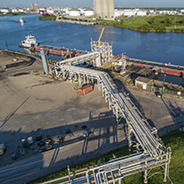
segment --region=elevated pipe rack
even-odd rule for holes
[[[136,142],[137,153],[129,156],[118,158],[101,165],[92,168],[88,168],[84,171],[75,171],[79,174],[74,175],[70,173],[67,180],[59,183],[89,183],[101,184],[114,183],[118,181],[120,183],[122,179],[126,176],[138,173],[139,172],[144,172],[144,183],[147,183],[148,180],[153,174],[148,175],[148,171],[154,168],[162,167],[162,170],[158,172],[164,172],[164,182],[167,178],[172,182],[169,176],[169,165],[171,157],[171,149],[165,147],[163,143],[156,133],[150,126],[148,122],[144,119],[142,115],[133,103],[127,94],[119,92],[116,85],[112,80],[110,76],[105,72],[74,66],[72,66],[73,62],[69,59],[62,62],[57,63],[55,67],[51,69],[51,73],[59,77],[65,78],[68,77],[71,82],[74,80],[78,80],[80,84],[85,83],[94,83],[95,80],[98,85],[98,89],[102,91],[102,96],[104,96],[106,102],[109,102],[109,109],[112,109],[114,115],[118,124],[123,117],[128,125],[128,133],[129,147],[131,147],[133,143],[131,140],[131,133],[135,134]],[[68,177],[63,177],[55,180],[60,181]],[[83,176],[76,177],[81,174]],[[67,65],[68,62],[71,65]]]

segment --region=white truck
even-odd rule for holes
[[[5,146],[4,144],[0,144],[0,155],[3,155],[5,152],[6,151]]]

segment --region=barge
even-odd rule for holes
[[[20,43],[22,44],[18,46],[24,48],[31,50],[29,51],[34,52],[40,52],[40,49],[44,49],[45,53],[48,55],[55,55],[63,57],[64,59],[70,57],[74,57],[82,55],[89,53],[88,51],[79,50],[75,49],[69,49],[62,47],[58,47],[46,45],[40,45],[40,43],[37,43],[35,37],[31,35],[27,35],[25,40]],[[126,59],[127,62],[129,62],[138,67],[152,69],[153,71],[157,71],[162,73],[165,74],[173,75],[181,77],[184,77],[184,66],[175,65],[164,63],[150,61],[137,59],[132,58],[128,58],[127,56],[123,59]],[[116,61],[120,59],[122,57],[119,55],[112,58],[114,59],[112,60]]]
[[[72,56],[72,57],[76,56],[74,57],[82,55],[89,53],[86,51],[79,50],[73,49],[68,49],[63,47],[59,47],[44,45],[39,45],[37,46],[31,47],[30,50],[34,52],[40,52],[41,47],[42,48],[44,49],[46,54],[49,55],[49,54],[53,55],[62,56],[62,57],[68,54]]]
[[[158,71],[164,74],[175,75],[175,76],[184,77],[184,66],[176,65],[172,65],[170,62],[169,64],[165,63],[156,62],[144,60],[137,59],[131,58],[127,58],[127,61],[138,67],[152,69],[154,71]]]
[[[20,43],[22,44],[18,46],[22,48],[28,49],[32,52],[38,52],[39,54],[40,50],[40,49],[44,49],[44,50],[47,55],[51,54],[50,55],[62,56],[63,57],[67,55],[71,56],[69,57],[74,57],[82,55],[89,53],[88,51],[79,50],[75,49],[70,49],[62,47],[58,47],[46,45],[39,45],[41,44],[36,42],[36,38],[34,36],[30,35],[28,35],[25,40]]]

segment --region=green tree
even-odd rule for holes
[[[169,24],[170,22],[170,20],[167,16],[164,20],[164,24],[165,23]]]

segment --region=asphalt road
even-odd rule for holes
[[[122,129],[116,131],[118,132],[110,135],[105,135],[98,137],[92,136],[87,140],[82,141],[78,143],[54,149],[37,155],[33,157],[21,160],[14,163],[0,168],[0,183],[11,183],[18,184],[22,183],[27,182],[36,178],[55,171],[59,169],[65,168],[69,165],[71,165],[86,161],[94,157],[98,156],[118,147],[120,147],[127,144],[127,141],[122,141],[125,140],[125,134],[122,135],[117,138],[117,134],[122,134]]]

